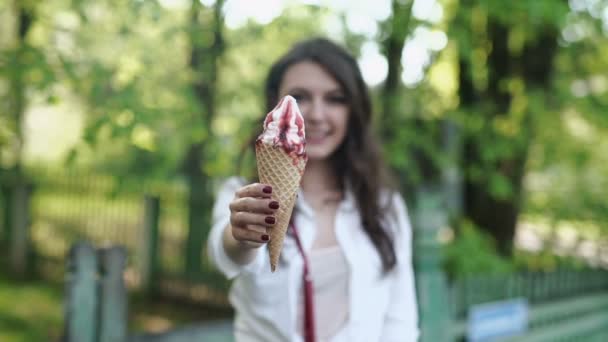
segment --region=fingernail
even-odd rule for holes
[[[273,201],[269,203],[269,207],[272,209],[279,209],[279,203],[277,201]]]
[[[269,216],[265,218],[265,222],[269,224],[274,224],[276,220],[275,219],[274,217]]]
[[[269,240],[269,236],[267,235],[262,235],[261,238],[262,241],[267,241]]]
[[[266,186],[263,188],[263,192],[269,194],[273,193],[272,192],[272,187],[270,186]]]

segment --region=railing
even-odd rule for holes
[[[451,286],[450,299],[451,333],[457,340],[465,337],[467,332],[466,313],[473,305],[517,298],[525,298],[531,306],[528,328],[531,336],[522,336],[520,340],[528,340],[533,336],[545,336],[540,340],[553,341],[570,335],[571,340],[582,336],[588,338],[596,334],[608,334],[608,272],[599,270],[593,271],[582,271],[562,270],[557,272],[547,273],[536,273],[496,276],[489,278],[483,277],[469,278],[454,282]]]
[[[217,272],[213,270],[204,256],[200,273],[186,276],[184,247],[187,234],[186,189],[182,184],[131,184],[118,193],[113,178],[78,174],[35,174],[33,186],[18,185],[2,188],[3,208],[0,239],[9,247],[9,254],[13,268],[23,268],[28,264],[31,246],[38,258],[62,267],[70,245],[81,239],[90,241],[99,246],[120,244],[126,247],[128,258],[126,273],[127,279],[144,290],[182,297],[228,308],[226,297],[228,282]],[[413,214],[415,263],[422,341],[462,341],[467,333],[467,315],[471,307],[478,304],[514,298],[526,298],[530,306],[528,332],[516,340],[529,341],[603,341],[608,340],[608,273],[602,270],[588,271],[561,270],[551,273],[536,273],[487,276],[448,281],[441,264],[441,245],[435,237],[446,221],[437,196],[433,197],[432,190],[419,195],[418,206],[409,211]]]
[[[166,294],[227,306],[226,295],[228,282],[210,266],[205,256],[200,272],[193,274],[185,272],[185,250],[187,234],[187,190],[184,184],[177,182],[151,183],[133,182],[118,184],[118,180],[110,176],[81,173],[36,171],[30,174],[31,186],[21,202],[22,185],[10,184],[4,187],[4,196],[10,201],[10,205],[2,205],[3,210],[2,217],[10,216],[2,226],[0,237],[9,247],[27,239],[29,245],[14,249],[17,262],[26,262],[29,254],[35,254],[37,265],[50,265],[49,269],[58,269],[62,275],[64,262],[71,245],[80,240],[90,241],[98,246],[111,245],[120,245],[126,248],[128,258],[126,277],[129,285]],[[28,221],[28,229],[14,228],[15,224],[22,225]],[[22,239],[12,232],[27,232],[27,236]]]
[[[470,277],[449,282],[443,271],[439,256],[441,246],[436,237],[439,230],[446,221],[442,215],[439,198],[429,193],[419,195],[419,207],[414,211],[416,220],[415,264],[421,327],[421,341],[465,341],[468,332],[467,315],[472,307],[478,304],[520,298],[525,298],[530,307],[527,329],[524,333],[510,340],[518,341],[608,341],[608,271],[599,269],[595,270],[560,270],[548,273],[528,273]]]

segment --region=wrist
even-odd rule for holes
[[[224,248],[226,253],[235,263],[243,265],[253,260],[261,245],[254,242],[236,240],[232,234],[232,227],[229,225],[227,225],[224,234],[223,240]]]

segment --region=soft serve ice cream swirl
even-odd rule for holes
[[[305,135],[304,120],[295,100],[291,95],[286,95],[279,103],[266,117],[264,123],[264,131],[257,139],[257,143],[261,143],[283,148],[285,152],[295,157],[305,155]]]

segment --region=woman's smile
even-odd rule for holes
[[[329,130],[312,130],[310,129],[306,131],[306,140],[307,144],[316,145],[318,145],[323,144],[327,137],[331,135],[331,131]]]
[[[343,89],[337,81],[320,66],[313,62],[306,61],[295,64],[288,69],[281,84],[280,95],[292,95],[296,100],[305,122],[306,151],[310,161],[315,160],[320,161],[329,159],[344,141],[346,135],[350,111]]]

